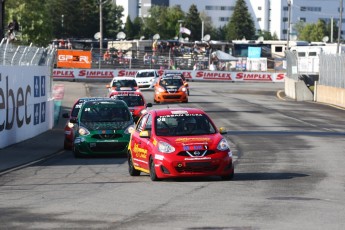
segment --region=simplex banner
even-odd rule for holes
[[[157,70],[160,75],[171,72],[177,73],[175,72],[183,73],[186,79],[190,80],[201,81],[207,80],[208,81],[241,81],[270,82],[284,82],[285,77],[286,73],[282,72],[269,72],[251,71],[253,72],[243,71],[244,72],[238,71],[231,72],[225,71],[218,71],[196,70]],[[57,68],[53,70],[53,79],[58,80],[91,79],[107,79],[111,80],[114,76],[121,77],[134,77],[139,70],[140,69],[61,69]]]

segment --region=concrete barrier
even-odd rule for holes
[[[314,99],[316,102],[332,104],[333,105],[339,106],[345,108],[345,89],[343,88],[339,88],[328,86],[323,85],[319,85],[318,82],[316,82],[315,87],[315,94]]]
[[[53,118],[54,110],[54,106],[51,88],[51,79],[50,68],[47,66],[1,66],[0,73],[0,149],[8,146],[33,137],[46,131],[52,128],[54,123]]]

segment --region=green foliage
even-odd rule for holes
[[[122,31],[122,28],[123,24],[121,19],[123,16],[123,12],[124,10],[122,6],[115,5],[110,3],[110,0],[108,3],[108,7],[105,8],[105,10],[103,18],[103,23],[104,27],[103,31],[105,36],[103,37],[110,39],[116,39],[117,34]]]
[[[153,35],[158,33],[161,39],[172,39],[178,35],[178,31],[179,27],[178,20],[184,20],[184,13],[179,6],[170,7],[160,6],[153,6],[149,11],[151,17],[143,18],[143,34],[141,34],[147,38],[145,39],[152,39]]]
[[[299,40],[302,40],[310,42],[321,42],[324,36],[328,35],[329,33],[327,30],[326,23],[322,20],[318,20],[318,22],[313,24],[306,24],[302,23],[298,24],[295,28],[296,28],[298,32],[298,36]]]
[[[189,35],[191,41],[201,40],[201,32],[202,22],[196,5],[192,4],[189,9],[189,11],[186,16],[185,23],[185,27],[189,29],[191,31],[191,35]]]
[[[237,0],[236,5],[235,3],[234,11],[227,26],[227,31],[226,38],[229,40],[243,39],[244,38],[248,40],[251,40],[255,38],[255,26],[252,18],[250,14],[249,13],[248,8],[245,1],[243,0]]]
[[[132,21],[128,17],[123,30],[123,24],[121,20],[124,11],[123,7],[112,3],[115,1],[107,0],[6,0],[5,5],[5,22],[8,23],[15,17],[20,25],[23,43],[46,46],[54,39],[66,38],[93,38],[94,34],[100,31],[100,17],[99,13],[101,1],[102,5],[103,38],[112,39],[116,39],[117,33],[124,30],[128,39],[138,39],[143,36],[147,39],[152,39],[153,35],[159,34],[161,39],[173,39],[179,35],[179,20],[183,20],[183,26],[191,30],[191,35],[183,34],[183,37],[189,37],[190,41],[201,40],[202,21],[204,21],[204,34],[210,34],[212,40],[243,39],[241,38],[251,39],[255,38],[255,31],[254,24],[244,0],[237,0],[234,12],[229,22],[226,26],[217,28],[213,27],[211,20],[204,12],[199,13],[196,5],[191,5],[189,9],[188,13],[184,13],[178,4],[171,7],[157,6],[153,6],[149,12],[151,17],[141,18],[137,17]],[[264,33],[265,37],[270,35]]]
[[[137,39],[140,39],[141,36],[143,36],[143,31],[142,33],[143,27],[143,22],[141,18],[140,17],[136,17],[133,22],[133,35],[134,33],[133,37]]]
[[[277,35],[275,35],[275,37],[271,35],[272,34],[268,31],[262,30],[264,31],[259,30],[258,33],[257,37],[258,37],[262,36],[264,39],[265,40],[278,40],[277,37]]]
[[[126,22],[125,25],[124,30],[127,36],[125,37],[128,39],[133,39],[135,32],[133,27],[134,27],[133,23],[130,18],[130,16],[127,16]]]

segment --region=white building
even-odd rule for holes
[[[333,23],[338,23],[340,16],[339,10],[340,4],[340,0],[245,0],[249,11],[252,16],[256,29],[264,31],[270,31],[272,35],[276,34],[279,39],[286,40],[287,38],[288,28],[289,10],[288,3],[291,3],[290,12],[290,34],[294,34],[292,29],[294,24],[299,21],[303,21],[307,23],[316,23],[318,19],[322,19],[328,22],[332,20],[333,17]],[[205,12],[211,19],[214,27],[218,28],[219,27],[227,24],[233,12],[233,10],[237,0],[218,0],[216,1],[210,0],[128,0],[116,0],[117,5],[123,5],[125,9],[123,22],[124,22],[129,14],[132,21],[136,16],[148,17],[148,9],[154,5],[164,5],[168,6],[179,5],[183,11],[187,13],[191,5],[194,4],[197,6],[199,12]],[[344,22],[342,23],[342,35],[345,28]]]

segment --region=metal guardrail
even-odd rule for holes
[[[56,49],[51,46],[47,48],[40,47],[36,47],[31,44],[28,46],[21,46],[9,41],[9,40],[3,39],[0,43],[0,65],[7,66],[52,66],[55,61],[56,53]]]

